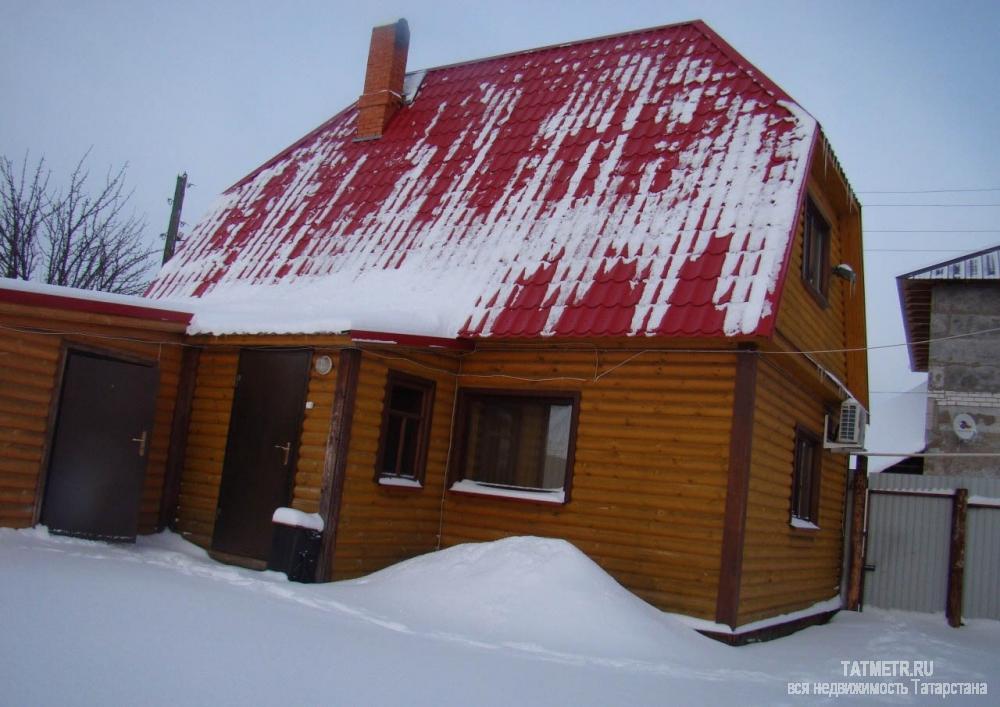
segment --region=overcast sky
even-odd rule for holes
[[[284,1],[0,0],[0,152],[13,159],[44,156],[56,175],[65,174],[88,148],[93,179],[127,161],[136,210],[146,215],[151,240],[166,229],[176,174],[186,170],[193,185],[185,199],[184,220],[192,225],[222,190],[357,98],[361,90],[371,27],[405,17],[411,28],[409,68],[413,70],[549,44],[699,18],[704,20],[819,120],[863,206],[870,346],[903,342],[895,275],[1000,242],[1000,3],[996,2],[752,1],[676,1],[462,2],[451,0]],[[924,378],[909,372],[905,348],[871,352],[873,413],[878,424],[879,401],[888,393],[908,390]],[[991,190],[880,195],[874,191]],[[986,204],[990,206],[930,206],[926,204]]]

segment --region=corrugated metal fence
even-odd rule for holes
[[[872,474],[869,478],[869,496],[864,588],[864,603],[872,606],[929,612],[946,611],[955,489],[968,488],[969,498],[965,530],[965,562],[961,612],[963,617],[1000,619],[1000,507],[993,505],[1000,496],[1000,479],[951,476],[926,476],[895,474]]]

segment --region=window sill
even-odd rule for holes
[[[820,530],[820,527],[813,522],[796,517],[792,517],[789,522],[789,524],[792,528],[800,530],[815,531]]]
[[[422,483],[416,479],[401,477],[384,476],[377,479],[377,483],[381,486],[417,490],[424,488]]]
[[[449,489],[449,491],[467,495],[506,498],[549,505],[564,505],[566,501],[565,490],[551,491],[524,489],[493,486],[465,479],[453,483]]]

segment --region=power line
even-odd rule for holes
[[[994,229],[872,229],[864,228],[864,234],[875,233],[954,233],[977,234],[1000,234],[1000,230]]]
[[[1000,187],[996,188],[964,188],[942,189],[914,190],[872,190],[855,192],[858,194],[926,194],[949,193],[975,193],[1000,191]]]
[[[805,350],[759,350],[743,352],[769,356],[812,355],[878,351],[966,338],[1000,332],[1000,327],[995,327],[941,337],[923,339],[915,341],[857,347]],[[183,347],[206,349],[214,346],[200,343],[191,343],[173,340],[151,339],[100,334],[84,331],[68,330],[56,330],[12,325],[0,322],[0,330],[46,336],[64,336],[71,335],[101,339],[123,341],[154,345],[171,345]],[[658,347],[645,349],[613,367],[617,368],[644,353],[740,353],[730,348],[668,348]],[[578,351],[614,353],[625,353],[621,350],[595,347],[552,346],[546,341],[540,346],[514,346],[504,349],[510,351],[535,351],[539,350],[560,351]],[[351,348],[358,348],[358,341],[349,345],[333,345],[321,347],[330,349]],[[304,344],[301,348],[310,348],[310,344]],[[350,335],[349,330],[341,333]],[[476,353],[479,348],[469,353]]]
[[[1000,203],[953,203],[949,204],[941,203],[922,204],[908,203],[863,203],[864,208],[875,207],[922,207],[949,208],[988,207],[995,207],[1000,206]]]
[[[929,391],[916,391],[912,390],[904,391],[883,391],[869,391],[869,395],[916,395],[927,396]]]
[[[967,250],[964,248],[865,248],[865,253],[963,253]]]

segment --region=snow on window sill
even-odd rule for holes
[[[566,497],[564,489],[552,490],[516,488],[495,486],[477,482],[472,480],[465,479],[456,482],[448,489],[451,491],[473,495],[502,497],[558,505],[564,504]]]
[[[790,526],[794,528],[809,530],[818,530],[821,528],[810,521],[793,516],[790,521]]]
[[[405,488],[420,489],[423,487],[421,482],[413,478],[386,476],[380,476],[377,483],[382,486],[388,486],[400,488]]]

